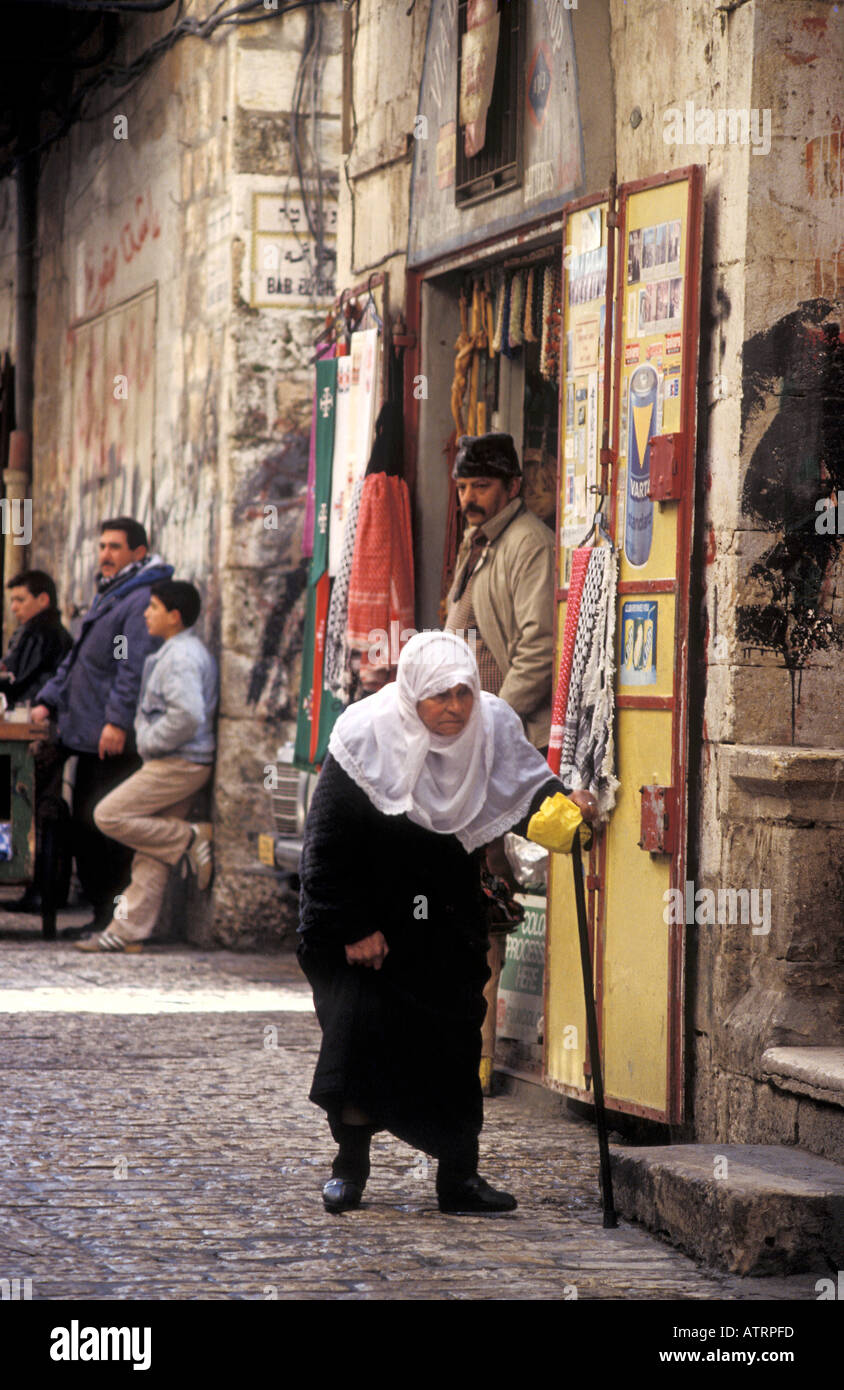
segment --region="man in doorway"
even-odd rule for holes
[[[458,555],[454,579],[447,600],[446,629],[464,633],[475,631],[475,652],[482,688],[504,699],[521,716],[528,739],[543,752],[549,742],[552,688],[554,595],[554,537],[550,529],[526,507],[521,495],[522,474],[512,435],[493,433],[459,440],[453,473],[460,506],[468,525]]]
[[[41,687],[31,714],[35,723],[57,718],[62,764],[70,755],[78,755],[73,797],[71,840],[80,886],[94,909],[94,920],[72,934],[105,929],[112,919],[115,896],[123,891],[129,879],[132,851],[101,834],[93,820],[93,810],[99,800],[141,766],[132,732],[144,661],[160,641],[149,636],[144,618],[152,584],[172,577],[174,568],[150,553],[145,527],[132,517],[107,518],[101,526],[96,595],[83,620],[78,638],[51,680]]]

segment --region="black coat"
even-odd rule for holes
[[[480,884],[480,850],[469,855],[456,837],[428,831],[403,816],[382,815],[329,754],[315,789],[306,826],[301,868],[300,961],[312,985],[323,1041],[309,1098],[330,1112],[350,1103],[364,1111],[375,1125],[432,1154],[438,1154],[446,1138],[462,1128],[479,1133],[482,1123],[482,1099],[479,1078],[481,1029],[486,1007],[482,991],[488,978],[486,914]],[[380,970],[346,963],[344,947],[379,930],[384,934],[390,950]],[[534,798],[527,816],[512,829],[521,830],[545,797],[563,789],[552,776]]]
[[[33,700],[41,687],[54,673],[73,644],[72,637],[62,624],[59,613],[54,609],[45,609],[20,626],[13,635],[3,663],[5,673],[0,670],[0,691],[6,695],[10,707]]]

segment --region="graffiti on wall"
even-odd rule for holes
[[[742,445],[752,430],[758,436],[743,483],[742,510],[776,538],[750,570],[754,599],[738,607],[737,636],[744,647],[777,653],[792,676],[792,742],[803,671],[812,654],[844,645],[844,631],[833,616],[832,602],[841,538],[817,528],[818,500],[844,488],[844,347],[837,307],[826,299],[811,299],[744,343],[743,359]]]
[[[812,295],[833,300],[838,299],[844,286],[844,198],[844,144],[839,122],[831,128],[806,142],[804,153],[807,204],[804,216],[798,219],[796,231],[798,242],[796,266],[808,261],[812,268]]]
[[[303,598],[307,579],[308,561],[295,562],[300,545],[308,458],[309,433],[293,429],[284,434],[280,442],[241,483],[234,513],[234,521],[248,521],[261,530],[277,581],[271,592],[258,600],[261,608],[261,629],[257,655],[250,672],[247,702],[253,704],[263,701],[277,719],[294,718],[298,693],[294,664],[302,649],[304,605]]]
[[[147,522],[150,517],[153,490],[154,392],[156,294],[155,288],[71,331],[71,481],[69,490],[68,553],[72,605],[82,609],[90,602],[91,580],[96,568],[98,528],[103,517],[126,514]]]
[[[128,266],[146,245],[156,240],[161,234],[160,221],[149,190],[135,197],[130,214],[117,233],[105,241],[97,250],[84,246],[81,263],[78,312],[80,317],[100,313],[106,306],[110,286],[116,281],[121,263]]]

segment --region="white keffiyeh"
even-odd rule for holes
[[[328,751],[382,814],[407,814],[410,821],[440,834],[455,834],[468,853],[498,837],[525,816],[535,795],[553,776],[541,754],[527,741],[518,715],[502,699],[480,690],[476,663],[467,644],[451,632],[423,632],[413,637],[402,649],[395,682],[344,711],[333,728]],[[428,730],[417,712],[417,702],[462,684],[468,686],[474,696],[471,716],[459,734],[444,737]]]

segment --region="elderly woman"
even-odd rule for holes
[[[467,644],[452,633],[427,632],[410,639],[401,654],[395,683],[346,710],[336,724],[310,809],[304,839],[299,960],[311,984],[323,1039],[309,1098],[327,1111],[330,1129],[339,1149],[322,1195],[327,1210],[337,1213],[358,1205],[369,1173],[370,1136],[381,1128],[438,1159],[436,1189],[441,1212],[504,1212],[516,1207],[515,1197],[492,1188],[477,1172],[483,1105],[479,1074],[488,942],[479,868],[482,848],[511,828],[522,834],[543,802],[565,791],[524,735],[519,717],[505,702],[479,689],[478,669]],[[591,797],[573,793],[588,817]]]

